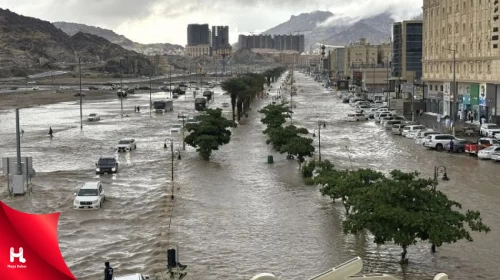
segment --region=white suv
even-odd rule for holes
[[[105,200],[104,190],[101,182],[90,182],[84,184],[75,195],[73,206],[74,209],[97,209],[102,208],[102,204]]]
[[[430,149],[442,150],[444,148],[446,144],[449,144],[451,140],[457,141],[461,141],[465,139],[461,139],[455,137],[455,136],[447,134],[437,134],[433,135],[428,135],[425,139],[424,146]]]
[[[500,128],[498,125],[491,123],[486,123],[482,125],[480,129],[480,134],[487,137],[493,137],[494,135],[495,134],[500,133]]]

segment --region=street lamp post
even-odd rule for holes
[[[433,192],[435,193],[438,182],[438,178],[439,174],[443,174],[442,180],[444,181],[448,181],[450,180],[448,176],[447,175],[447,168],[444,166],[435,166],[434,169],[434,177]],[[436,248],[435,244],[432,244],[431,249],[432,253],[434,253],[436,252]]]
[[[456,78],[456,50],[452,49],[445,49],[452,52],[453,52],[453,94],[454,95],[450,96],[450,115],[452,122],[455,122],[456,118],[456,112],[454,112],[454,102],[457,97],[457,93]]]
[[[80,106],[80,125],[81,131],[83,128],[83,118],[82,103],[83,99],[82,87],[82,81],[81,64],[81,57],[78,58],[79,62],[79,88]]]
[[[185,150],[185,143],[184,130],[186,115],[185,116],[183,112],[180,112],[180,114],[178,114],[178,119],[182,119],[182,136],[183,150]]]
[[[120,59],[119,67],[120,73],[120,95],[121,111],[121,116],[123,119],[123,93],[124,95],[123,89],[122,72],[122,60],[124,59]]]
[[[318,129],[313,131],[313,137],[315,137],[315,133],[317,130],[318,134],[318,148],[319,162],[321,162],[321,127],[326,128],[326,122],[324,121],[318,121]]]
[[[150,103],[149,105],[150,117],[152,117],[152,107],[151,109],[152,105],[152,82],[151,78],[152,72],[152,67],[151,65],[149,77],[150,87],[149,86],[150,90]]]
[[[167,148],[167,140],[170,144],[171,152],[171,183],[172,181],[171,198],[173,201],[174,197],[174,155],[173,140],[168,138],[166,138],[164,144],[164,148]],[[177,150],[178,154],[178,160],[181,160],[181,155],[179,150]]]

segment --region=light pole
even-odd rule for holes
[[[83,99],[82,86],[82,81],[81,64],[81,57],[78,58],[79,64],[79,87],[80,105],[80,125],[81,131],[83,128],[83,118],[82,103]]]
[[[318,134],[318,146],[319,162],[321,162],[321,127],[326,128],[326,123],[327,122],[319,120],[321,121],[318,121],[318,129],[313,131],[313,137],[316,137],[315,133],[317,130]]]
[[[178,119],[182,119],[182,138],[183,146],[183,150],[185,150],[185,142],[184,131],[185,121],[186,117],[183,112],[180,112],[180,114],[178,114]]]
[[[124,59],[120,59],[119,67],[120,73],[120,94],[121,110],[121,116],[123,119],[123,96],[124,94],[123,89],[122,72],[122,60]]]
[[[149,108],[150,114],[150,119],[152,116],[152,107],[151,109],[152,105],[152,82],[151,78],[152,72],[152,67],[151,65],[149,76],[150,88],[149,86],[150,90],[150,105],[149,103],[150,110]]]
[[[166,138],[164,144],[164,148],[167,148],[167,140],[170,144],[171,152],[171,180],[172,184],[171,197],[172,201],[174,198],[174,155],[173,140],[169,138]],[[181,160],[181,154],[179,150],[177,150],[178,154],[178,160]]]
[[[439,174],[443,174],[442,180],[444,181],[448,181],[450,180],[448,176],[447,175],[447,168],[444,166],[435,166],[434,169],[434,177],[433,192],[435,193],[438,182],[438,178]],[[434,253],[436,252],[436,248],[435,244],[432,244],[431,249],[432,253]]]
[[[456,114],[454,111],[454,102],[457,95],[456,90],[457,92],[456,79],[456,50],[452,49],[445,49],[452,52],[453,52],[453,95],[450,96],[450,116],[453,123],[455,122],[456,118]]]

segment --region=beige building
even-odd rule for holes
[[[344,56],[344,76],[351,78],[353,84],[364,87],[366,89],[373,92],[381,92],[387,90],[389,65],[391,54],[391,43],[386,43],[379,45],[372,45],[363,38],[360,39],[360,40],[345,47]],[[373,73],[375,73],[376,78],[372,80]]]
[[[424,0],[423,11],[423,21],[424,25],[423,38],[423,80],[428,82],[428,105],[435,111],[445,115],[456,115],[457,111],[467,111],[471,110],[478,115],[497,116],[497,112],[500,107],[496,84],[500,83],[500,64],[499,31],[500,24],[499,15],[499,1],[493,0]],[[455,71],[457,86],[453,86],[453,69]],[[455,53],[455,60],[455,65],[453,59]]]
[[[204,45],[195,45],[191,46],[187,45],[185,48],[185,54],[190,57],[209,56],[210,56],[210,45],[208,44]]]
[[[150,55],[152,56],[148,56],[148,60],[150,61],[153,66],[155,70],[153,71],[155,75],[160,74],[164,74],[174,69],[174,67],[168,64],[168,61],[166,56],[160,55]]]

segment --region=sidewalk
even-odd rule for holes
[[[425,126],[436,131],[445,132],[450,132],[451,130],[450,128],[446,128],[446,120],[442,118],[440,123],[437,122],[437,114],[429,113],[425,113],[421,116],[416,116],[416,121]],[[475,130],[479,130],[480,125],[479,122],[475,122],[471,124],[470,122],[457,121],[454,125],[456,131],[462,130],[465,128],[471,128]]]

